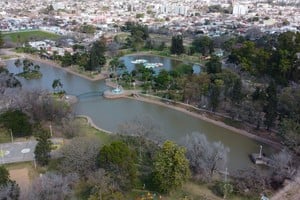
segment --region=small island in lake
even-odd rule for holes
[[[40,79],[42,77],[42,73],[40,71],[40,66],[36,64],[34,65],[30,60],[26,59],[24,59],[21,63],[20,59],[17,59],[15,62],[15,66],[18,68],[23,67],[23,71],[17,74],[17,76],[20,76],[28,80],[33,79]]]

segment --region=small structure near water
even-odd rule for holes
[[[260,165],[264,165],[269,166],[271,165],[271,159],[265,156],[262,152],[262,147],[260,144],[260,152],[258,153],[254,153],[250,154],[250,158],[254,164]]]
[[[77,102],[78,100],[76,96],[70,95],[64,95],[63,100],[70,104],[73,104]]]
[[[111,90],[108,90],[104,92],[104,97],[107,98],[113,99],[118,98],[124,97],[126,95],[122,88],[118,85],[117,86],[117,87]]]

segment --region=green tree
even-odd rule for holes
[[[89,59],[87,64],[85,68],[87,70],[91,71],[96,70],[100,70],[106,62],[105,54],[106,48],[105,40],[102,37],[101,39],[93,43],[92,47],[89,53]]]
[[[74,65],[74,61],[72,55],[68,52],[67,51],[63,54],[65,55],[60,58],[60,59],[62,66],[63,67],[67,67],[72,65],[73,63]]]
[[[22,64],[20,60],[21,59],[17,59],[14,63],[17,68],[19,69],[20,68]],[[19,72],[20,74],[20,69]]]
[[[51,137],[49,132],[44,130],[40,130],[37,134],[36,132],[36,139],[38,142],[35,148],[34,155],[35,153],[35,158],[38,164],[42,165],[43,166],[48,164],[49,163],[51,148],[52,143],[50,139],[50,137]]]
[[[124,142],[120,141],[116,141],[109,144],[111,145],[106,145],[102,147],[97,158],[97,162],[100,167],[112,173],[112,176],[114,176],[114,179],[118,182],[120,187],[124,190],[128,190],[130,189],[135,185],[137,176],[137,169],[135,165],[136,157],[135,152],[130,149],[129,148]]]
[[[22,137],[31,135],[32,127],[29,121],[29,117],[26,114],[19,110],[8,110],[0,115],[0,124],[4,126],[6,128],[12,130],[13,135],[17,137]]]
[[[63,87],[63,85],[60,80],[61,79],[55,79],[54,81],[53,79],[52,86],[52,87],[54,91],[54,93],[61,92]]]
[[[200,53],[204,56],[208,56],[206,55],[213,53],[213,40],[207,36],[202,36],[193,40],[192,45],[193,50],[196,52]]]
[[[210,106],[213,112],[214,111],[217,109],[217,108],[220,102],[220,94],[221,92],[220,87],[219,85],[215,83],[211,83],[210,85],[209,100]]]
[[[242,87],[242,82],[240,78],[234,80],[234,84],[231,92],[230,97],[233,102],[238,103],[241,101],[242,97],[242,91],[241,93]]]
[[[94,34],[96,31],[96,27],[92,25],[82,24],[84,25],[81,25],[79,30],[80,32],[90,34]]]
[[[30,72],[31,70],[31,66],[32,68],[34,64],[29,60],[28,59],[24,59],[23,62],[23,71],[26,72]]]
[[[4,44],[3,36],[1,30],[0,32],[0,48],[2,48]]]
[[[0,186],[6,185],[9,181],[10,180],[9,177],[9,173],[7,169],[2,165],[0,167]]]
[[[185,148],[181,147],[170,141],[166,141],[163,145],[161,150],[158,152],[154,161],[153,180],[159,191],[162,192],[168,193],[173,190],[181,186],[190,176],[189,163],[185,156]]]
[[[159,73],[155,78],[155,85],[157,89],[165,90],[170,88],[170,85],[172,78],[167,71],[163,69]]]
[[[275,83],[272,81],[266,90],[266,104],[264,108],[265,114],[265,119],[264,123],[266,126],[269,131],[269,128],[273,126],[275,121],[277,117],[277,103],[278,101],[276,87]]]
[[[171,54],[175,54],[179,55],[183,53],[184,53],[183,38],[181,35],[177,35],[172,37],[171,50]]]
[[[294,119],[289,119],[285,118],[281,120],[278,134],[282,137],[284,144],[288,146],[288,147],[292,149],[298,154],[300,153],[300,123],[298,122]]]
[[[220,61],[219,57],[215,56],[212,56],[210,60],[205,64],[207,73],[210,74],[220,73],[222,70],[222,63]]]

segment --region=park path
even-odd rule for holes
[[[294,180],[289,182],[286,186],[277,192],[271,199],[272,200],[299,200],[300,198],[300,173],[299,171]]]
[[[0,144],[0,164],[16,163],[18,162],[33,161],[34,159],[34,152],[37,142],[36,140],[27,140],[29,141],[22,142],[4,143]],[[61,138],[53,138],[50,140],[54,143],[53,144],[59,147],[63,144],[63,139]]]

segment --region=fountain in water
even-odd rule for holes
[[[120,94],[124,91],[119,87],[121,86],[117,85],[118,86],[114,89],[112,91],[113,94]]]

